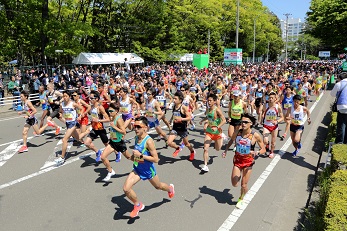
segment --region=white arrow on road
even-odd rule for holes
[[[60,149],[61,151],[62,140],[61,138],[57,144],[54,149],[52,153],[49,156],[46,161],[44,165],[40,168],[41,170],[46,168],[49,167],[56,165],[55,159],[58,157],[58,153]],[[69,152],[73,144],[73,142],[69,142],[68,145],[66,152]]]
[[[9,159],[17,153],[21,145],[21,142],[19,141],[12,143],[5,149],[1,152],[0,153],[0,167],[4,165]]]

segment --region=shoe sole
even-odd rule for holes
[[[135,216],[132,216],[130,215],[131,218],[135,218],[138,217],[139,212],[143,210],[145,208],[145,204],[144,206],[143,204],[141,208]]]
[[[25,151],[18,151],[18,153],[21,153],[28,152],[28,150],[23,150]]]

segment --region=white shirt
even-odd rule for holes
[[[333,88],[330,93],[332,95],[330,96],[337,97],[337,92],[338,92],[342,89],[341,86],[341,82],[342,84],[343,82],[342,87],[346,84],[347,84],[347,78],[344,79],[335,84],[334,88]],[[345,114],[347,114],[347,105],[337,105],[337,109],[340,113]],[[347,85],[344,90],[345,92],[347,89]]]

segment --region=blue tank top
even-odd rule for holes
[[[292,95],[289,97],[288,97],[285,95],[283,99],[282,104],[283,109],[287,110],[287,109],[292,107],[293,103],[293,95]]]
[[[141,157],[135,157],[134,160],[133,167],[138,173],[150,171],[153,173],[151,174],[155,174],[155,170],[154,163],[140,158]],[[147,140],[152,137],[149,136],[148,134],[142,141],[139,145],[138,142],[138,138],[136,135],[135,140],[135,145],[134,150],[137,150],[145,156],[149,156],[151,155],[149,151],[145,148]]]

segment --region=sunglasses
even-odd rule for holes
[[[92,100],[97,99],[94,97],[88,97]]]
[[[115,110],[109,110],[109,113],[115,112]]]
[[[241,124],[245,124],[252,123],[250,121],[241,121]]]
[[[144,127],[140,125],[134,125],[134,129],[140,129]]]
[[[153,95],[151,93],[147,93],[147,95]]]
[[[71,95],[74,97],[75,96],[79,96],[77,95]]]

